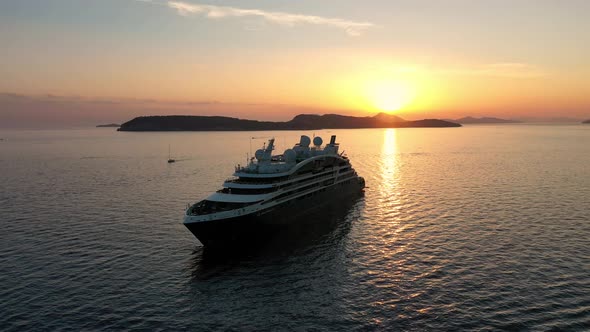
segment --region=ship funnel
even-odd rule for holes
[[[330,141],[330,145],[334,145],[336,142],[336,135],[332,135]]]

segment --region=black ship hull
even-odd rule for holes
[[[327,187],[325,191],[317,192],[307,197],[293,199],[272,207],[247,215],[225,219],[188,223],[184,224],[204,246],[219,248],[235,247],[254,242],[267,241],[277,232],[289,227],[301,225],[302,227],[311,222],[322,222],[321,213],[344,209],[350,207],[350,202],[360,196],[364,187],[364,182],[352,181],[343,186],[335,185]]]

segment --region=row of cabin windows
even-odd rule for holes
[[[303,183],[313,181],[323,177],[329,177],[332,175],[328,173],[329,174],[322,174],[318,175],[288,184],[284,185],[285,186],[280,186],[280,188],[286,188],[299,185]],[[288,196],[292,194],[307,190],[308,189],[317,186],[325,182],[320,182],[322,183],[317,183],[306,186],[305,186],[294,191],[282,194],[276,198],[278,198]],[[334,180],[329,178],[328,180]]]
[[[226,194],[249,195],[256,195],[265,194],[277,191],[280,188],[286,188],[299,185],[303,183],[312,181],[322,177],[326,177],[331,174],[322,174],[294,182],[277,187],[267,188],[246,189],[240,188],[223,188],[217,192]]]
[[[313,173],[314,169],[313,167],[310,168],[306,165],[304,168],[298,171],[294,174],[290,176],[286,176],[269,178],[257,178],[241,177],[233,182],[236,183],[247,184],[269,184],[283,182],[287,180],[291,177],[298,177],[307,174]],[[325,167],[319,171],[323,172],[333,167]],[[312,164],[308,166],[313,166]]]
[[[286,197],[295,195],[304,191],[311,189],[320,185],[320,183],[315,183],[310,185],[302,187],[296,190],[290,192],[284,193],[276,197],[275,200],[279,200]]]
[[[346,161],[343,161],[333,157],[328,157],[322,160],[316,160],[312,163],[310,163],[304,166],[294,174],[299,175],[305,174],[311,172],[320,172],[334,167],[335,166],[344,166],[348,164]]]
[[[257,178],[241,177],[233,182],[236,182],[234,183],[251,184],[268,184],[282,182],[288,179],[290,177],[288,176],[281,176],[283,177],[269,178]]]
[[[315,180],[319,178],[328,176],[331,174],[320,174],[315,176],[297,181],[277,187],[271,188],[244,189],[240,188],[223,188],[217,192],[229,194],[254,195],[265,194],[270,193],[276,191],[280,188],[286,188],[302,184],[303,183]],[[350,170],[350,167],[348,167],[343,170]],[[340,172],[342,173],[342,169]]]
[[[294,191],[286,193],[284,193],[276,197],[276,199],[281,199],[288,196],[292,196],[298,193],[317,187],[323,183],[316,183],[311,185],[305,186]],[[350,178],[348,180],[340,182],[338,185],[343,186],[351,183],[353,179],[351,178],[355,175],[351,173],[350,175],[346,175],[340,179]],[[297,199],[301,199],[309,196],[315,193],[322,192],[326,190],[325,188],[319,190],[314,192],[297,198]]]
[[[301,196],[296,199],[285,202],[285,204],[295,204],[296,202],[297,201],[314,196],[320,193],[322,193],[326,191],[326,188],[322,188],[311,193],[309,193],[303,196]]]
[[[296,198],[298,199],[295,200],[301,200],[314,196],[318,194],[326,191],[326,188],[322,188],[322,189],[312,192],[302,196]],[[351,179],[338,183],[338,186],[343,186],[347,185],[351,183],[353,179]]]
[[[344,186],[349,184],[353,182],[353,180],[355,179],[351,178],[345,181],[340,182],[338,185],[340,186]]]
[[[279,188],[276,187],[272,188],[261,188],[253,189],[231,188],[224,188],[218,191],[220,193],[230,194],[243,195],[257,195],[270,193],[279,190],[277,189]]]
[[[287,184],[280,186],[280,188],[287,188],[293,186],[299,185],[300,184],[318,179],[324,177],[330,176],[332,174],[328,173],[327,174],[323,174],[315,175],[315,176],[304,179]]]
[[[351,173],[340,176],[338,179],[339,180],[348,179],[346,178],[354,177],[355,175],[354,171],[353,173],[352,171]]]

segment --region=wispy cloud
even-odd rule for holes
[[[360,36],[365,30],[374,26],[374,24],[369,22],[359,22],[338,18],[334,18],[310,15],[296,14],[284,12],[267,11],[259,9],[248,9],[225,6],[220,6],[205,4],[192,3],[180,1],[167,1],[137,0],[139,1],[165,5],[177,11],[178,14],[183,16],[198,15],[211,19],[253,17],[257,17],[273,23],[285,26],[293,26],[305,24],[330,26],[336,28],[344,30],[349,36]]]

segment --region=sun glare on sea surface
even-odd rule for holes
[[[414,94],[414,89],[407,82],[390,80],[382,80],[384,81],[379,81],[369,84],[367,88],[367,97],[372,107],[379,111],[391,113],[398,111],[404,108],[412,101]]]

